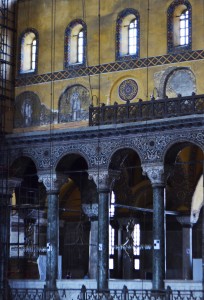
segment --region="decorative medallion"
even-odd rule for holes
[[[138,86],[136,82],[132,79],[127,79],[122,82],[119,87],[119,96],[122,100],[126,101],[130,101],[135,98],[138,92]]]

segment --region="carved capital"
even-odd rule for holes
[[[4,195],[10,195],[14,192],[12,191],[21,184],[22,180],[21,178],[17,178],[13,177],[11,178],[5,178],[1,180],[0,188],[0,192]]]
[[[114,170],[106,170],[102,169],[96,170],[98,169],[93,169],[88,171],[90,180],[93,179],[96,185],[99,190],[108,190],[110,191],[115,181],[119,179],[120,173],[120,171]]]
[[[86,215],[91,219],[96,219],[98,216],[98,205],[97,203],[93,203],[87,204],[83,203],[85,204],[82,204],[82,209],[85,214]]]
[[[164,185],[164,166],[160,164],[144,164],[146,165],[142,165],[143,173],[145,175],[147,175],[153,186],[158,185]]]
[[[38,174],[38,181],[43,183],[46,189],[47,193],[58,193],[62,185],[66,182],[67,178],[68,177],[63,174],[53,172],[47,173],[41,172],[39,173]]]

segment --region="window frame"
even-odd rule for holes
[[[38,63],[39,43],[39,35],[36,29],[32,28],[28,28],[22,32],[19,37],[19,47],[18,54],[19,52],[18,59],[18,74],[22,76],[28,75],[37,74],[38,68]],[[25,61],[24,59],[25,51],[25,46],[26,38],[30,36],[29,35],[33,36],[31,43],[27,45],[30,45],[30,49],[28,49],[28,52],[29,58],[26,64],[30,66],[30,68],[24,69],[23,63],[24,65]],[[33,69],[33,63],[35,63],[35,67]],[[34,42],[35,40],[35,45],[33,44]],[[32,50],[36,49],[35,50],[35,51]]]
[[[138,11],[134,9],[130,8],[128,8],[119,13],[117,18],[116,25],[116,61],[118,60],[120,61],[138,58],[140,54],[140,17]],[[136,52],[132,54],[130,53],[129,52],[129,27],[130,23],[134,20],[138,21],[137,22],[136,35],[135,45],[136,43]]]
[[[65,69],[70,68],[75,68],[82,67],[86,66],[86,58],[87,38],[87,28],[86,24],[83,20],[77,19],[75,20],[74,20],[66,27],[65,32],[64,53],[64,67]],[[83,48],[82,59],[80,62],[78,57],[79,51],[79,47],[78,49],[79,43],[79,35],[83,30]]]
[[[185,51],[191,51],[192,49],[192,7],[188,0],[176,0],[172,2],[168,8],[167,13],[167,49],[168,53],[179,53]],[[184,11],[188,11],[188,43],[186,44],[181,45],[180,42],[180,18]]]

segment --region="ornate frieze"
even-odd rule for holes
[[[59,132],[59,134],[55,132],[51,148],[50,145],[49,136],[45,134],[43,135],[43,139],[38,141],[38,135],[31,135],[28,141],[25,136],[24,144],[22,144],[23,135],[20,137],[21,141],[19,145],[18,144],[19,137],[15,139],[15,146],[13,146],[11,138],[9,154],[11,163],[16,159],[23,156],[30,157],[34,162],[38,170],[42,170],[50,168],[55,169],[58,163],[62,157],[68,154],[73,153],[80,155],[86,160],[89,169],[93,169],[98,167],[107,168],[111,162],[112,157],[116,151],[126,148],[134,150],[139,156],[142,164],[159,162],[164,161],[166,152],[175,144],[183,142],[190,142],[195,144],[204,150],[204,132],[202,128],[198,130],[197,128],[189,130],[188,128],[179,130],[171,130],[171,129],[160,131],[158,127],[158,132],[151,132],[151,124],[146,125],[146,133],[134,133],[134,126],[118,126],[116,132],[113,128],[109,128],[100,129],[101,135],[108,130],[110,131],[110,135],[94,138],[96,137],[91,138],[92,135],[97,133],[97,129],[88,133],[86,128],[83,132],[79,131],[84,134],[76,138],[75,132]],[[87,132],[87,136],[84,135]]]

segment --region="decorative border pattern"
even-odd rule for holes
[[[192,9],[191,5],[188,0],[176,0],[172,2],[167,11],[167,45],[168,53],[178,53],[184,51],[191,51],[192,47]],[[185,5],[187,8],[189,12],[189,44],[184,46],[179,46],[175,47],[173,42],[174,36],[174,25],[173,14],[176,7],[180,5]]]
[[[161,56],[149,57],[150,58],[132,59],[127,61],[117,62],[101,65],[86,67],[82,67],[75,69],[69,69],[65,71],[61,71],[52,73],[48,73],[39,75],[28,75],[22,78],[19,76],[16,80],[16,87],[36,84],[73,78],[85,76],[96,75],[101,73],[105,73],[121,71],[126,70],[131,70],[139,68],[143,68],[162,65],[174,63],[178,63],[188,61],[193,61],[201,59],[204,59],[204,50],[198,50],[194,51],[190,51],[177,54],[169,54]]]

